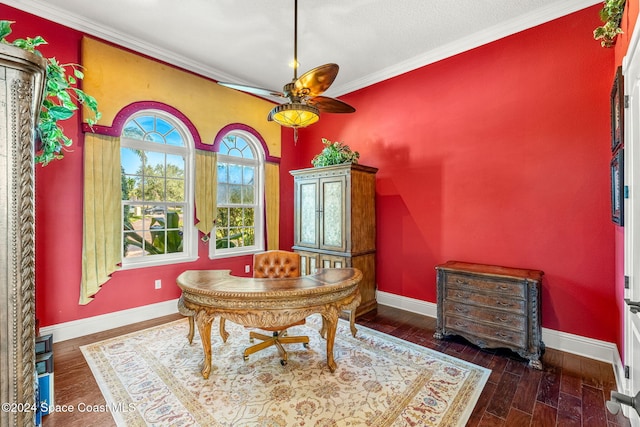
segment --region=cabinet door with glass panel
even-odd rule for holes
[[[347,237],[345,219],[347,199],[346,194],[346,175],[339,176],[298,178],[296,182],[295,201],[296,205],[295,214],[295,246],[343,252],[347,249]]]

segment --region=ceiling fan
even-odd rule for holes
[[[295,137],[297,141],[297,129],[308,126],[318,121],[320,113],[355,113],[355,108],[337,99],[320,95],[330,87],[338,74],[339,66],[334,63],[325,64],[308,71],[298,78],[297,73],[298,62],[297,57],[297,0],[294,0],[294,55],[293,66],[294,72],[292,81],[284,85],[282,92],[273,90],[225,82],[218,82],[220,85],[237,90],[261,96],[269,96],[282,98],[289,101],[272,108],[267,117],[267,121],[274,121],[283,126],[293,128]]]

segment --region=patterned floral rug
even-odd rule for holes
[[[288,345],[289,363],[282,367],[277,350],[273,347],[251,355],[249,361],[244,361],[242,353],[248,342],[248,329],[227,321],[230,337],[225,345],[217,334],[217,319],[214,323],[212,342],[213,369],[209,380],[204,380],[200,374],[203,352],[197,332],[192,346],[186,339],[188,328],[186,319],[81,347],[118,426],[267,426],[271,427],[388,426],[464,426],[489,376],[489,370],[361,326],[355,339],[350,334],[348,322],[340,320],[334,350],[337,369],[332,374],[326,365],[326,343],[318,334],[322,318],[312,315],[305,325],[289,329],[289,335],[309,335],[311,345],[307,350],[300,344]]]

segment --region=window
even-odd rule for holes
[[[264,154],[261,146],[254,136],[248,133],[239,131],[232,131],[224,137],[220,143],[217,160],[217,212],[215,228],[215,245],[211,245],[212,256],[218,257],[233,256],[240,254],[257,252],[264,250]]]
[[[196,235],[192,220],[193,216],[192,199],[192,181],[193,143],[185,127],[173,117],[161,111],[142,111],[130,117],[123,128],[121,142],[122,194],[123,233],[122,237],[123,267],[157,265],[194,260],[197,256]]]

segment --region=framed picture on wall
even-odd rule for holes
[[[622,67],[618,67],[616,73],[613,86],[611,92],[610,102],[611,116],[611,147],[613,153],[623,144],[624,132],[624,89],[623,82]]]
[[[624,170],[623,172],[624,158],[623,149],[619,148],[612,158],[610,167],[611,173],[611,207],[612,221],[620,226],[624,226]]]

